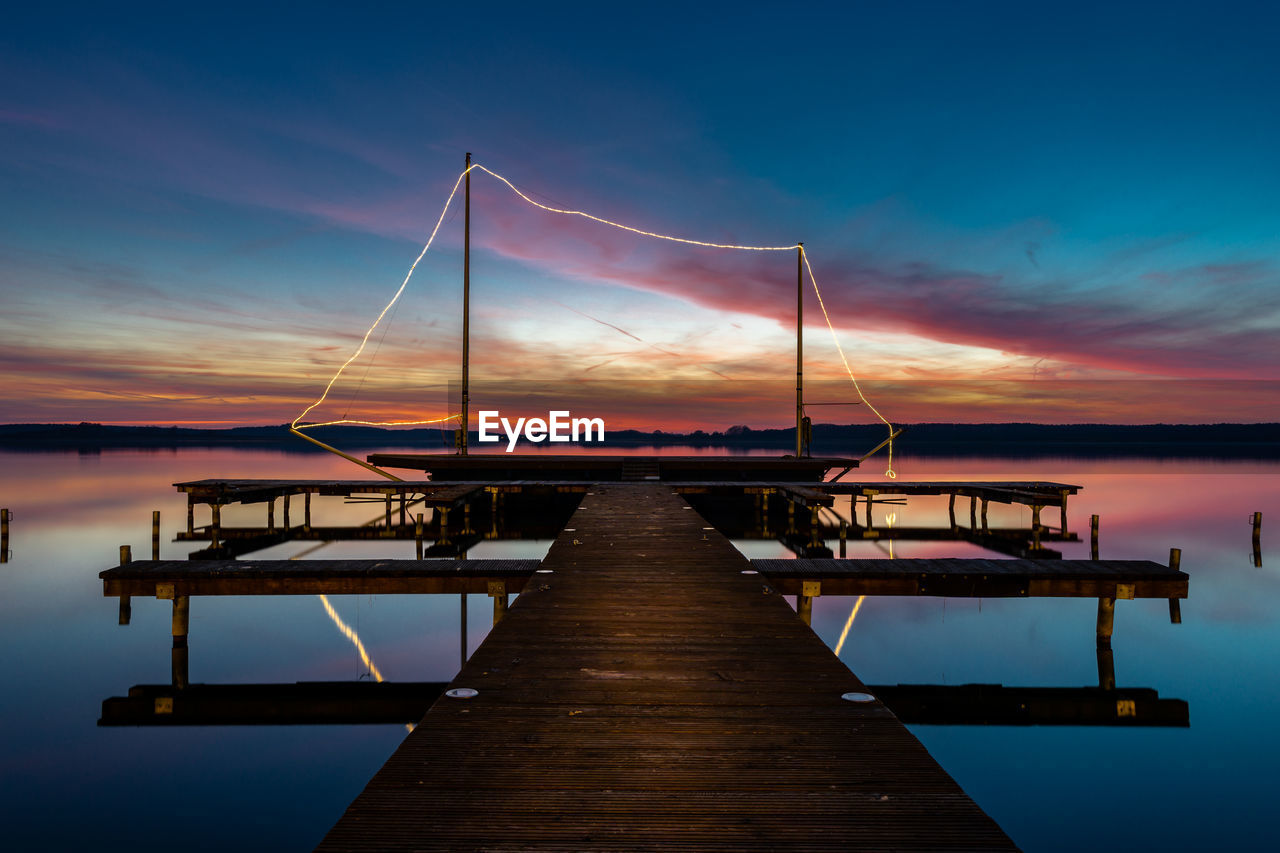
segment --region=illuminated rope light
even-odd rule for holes
[[[355,646],[362,661],[374,678],[380,683],[384,681],[384,677],[372,660],[358,634],[339,616],[326,595],[320,594],[318,596],[328,615],[344,636]]]
[[[857,380],[852,371],[827,310],[806,252],[801,245],[800,249],[802,257],[820,307],[838,353],[849,377],[860,399],[888,429],[889,433],[888,448],[888,467],[885,473],[891,479],[896,478],[896,473],[893,469],[893,426],[871,403],[863,393]]]
[[[480,170],[501,182],[527,203],[544,211],[567,216],[577,216],[618,229],[639,235],[672,242],[709,248],[763,252],[799,250],[823,315],[843,365],[860,399],[889,430],[887,477],[897,478],[893,466],[893,426],[867,399],[851,369],[827,309],[804,247],[799,243],[782,246],[764,246],[718,243],[674,236],[641,229],[578,210],[553,207],[535,200],[516,187],[510,180],[480,164],[474,163],[459,174],[428,240],[397,291],[365,333],[359,346],[331,378],[320,398],[304,410],[291,424],[294,430],[341,424],[355,424],[375,426],[410,426],[436,424],[456,419],[459,415],[416,421],[378,422],[345,419],[299,426],[301,419],[324,402],[333,386],[346,369],[364,350],[370,337],[403,293],[417,266],[433,243],[462,182],[472,170]]]
[[[858,598],[853,607],[835,648],[834,653],[838,657],[866,596],[861,594]]]
[[[371,336],[388,312],[395,304],[403,293],[418,264],[429,250],[435,239],[461,183],[469,170],[464,170],[455,182],[435,226],[422,250],[411,266],[399,288],[363,336],[361,343],[354,353],[347,359],[330,380],[321,396],[293,420],[291,427],[299,430],[299,423],[306,415],[324,402],[333,386],[346,369],[364,350]],[[441,422],[437,420],[430,423]]]

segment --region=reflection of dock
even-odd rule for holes
[[[552,573],[535,576],[451,685],[479,691],[475,698],[440,698],[331,831],[318,849],[473,849],[510,846],[568,849],[655,849],[676,844],[695,849],[844,849],[874,835],[876,846],[1013,849],[1007,837],[960,789],[881,703],[848,701],[841,696],[866,689],[778,596],[751,573],[749,562],[664,485],[595,486],[541,564]]]

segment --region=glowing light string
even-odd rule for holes
[[[330,421],[299,425],[305,416],[325,402],[333,386],[351,364],[361,355],[373,333],[404,292],[416,268],[435,240],[462,182],[472,170],[480,170],[504,184],[525,202],[544,211],[561,215],[581,217],[607,226],[639,235],[666,241],[709,248],[763,252],[789,251],[799,249],[808,275],[839,356],[859,398],[889,429],[887,477],[896,478],[892,463],[894,427],[867,399],[853,373],[827,309],[806,251],[799,243],[779,246],[762,246],[711,242],[659,233],[631,226],[578,210],[553,207],[535,200],[515,186],[510,180],[480,164],[474,163],[460,173],[447,198],[440,215],[424,247],[411,266],[401,285],[364,335],[358,348],[338,369],[329,381],[320,397],[293,420],[290,428],[296,431],[323,426],[350,424],[377,426],[411,426],[437,424],[457,419],[460,414],[429,419],[406,421],[369,421],[344,418]]]
[[[861,594],[858,598],[853,607],[835,648],[834,653],[838,657],[866,596]]]
[[[876,416],[888,428],[889,436],[887,447],[888,457],[888,466],[885,474],[891,479],[896,478],[896,473],[893,469],[893,426],[870,402],[863,393],[858,382],[851,369],[827,310],[806,252],[803,247],[800,247],[802,257],[820,307],[838,353],[849,377],[860,399]]]

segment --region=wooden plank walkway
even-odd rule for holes
[[[325,851],[406,850],[863,850],[1014,849],[1012,842],[964,793],[883,704],[845,702],[841,694],[866,689],[758,574],[744,574],[750,563],[664,484],[593,486],[542,564],[554,573],[537,574],[452,683],[479,691],[473,699],[441,697],[318,846]]]
[[[100,573],[106,596],[154,596],[251,595],[488,593],[490,581],[502,581],[506,593],[519,593],[540,564],[537,559],[430,559],[426,560],[346,559],[338,560],[195,560],[135,561]]]
[[[752,564],[784,594],[798,593],[804,581],[820,581],[823,595],[908,595],[1008,597],[1187,598],[1189,581],[1187,573],[1151,561],[1125,560],[947,559],[795,559],[753,559]]]
[[[1127,560],[913,559],[795,559],[753,559],[750,564],[784,594],[798,594],[804,581],[819,581],[825,595],[906,595],[1151,598],[1187,598],[1189,579],[1185,573],[1151,561]],[[488,592],[488,582],[502,580],[508,593],[519,593],[541,563],[533,559],[334,559],[330,560],[196,560],[136,561],[100,572],[105,596],[153,596],[163,585],[165,595],[375,594]]]

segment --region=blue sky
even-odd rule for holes
[[[667,233],[720,242],[805,243],[840,336],[858,373],[890,396],[876,402],[901,421],[992,420],[1280,420],[1275,397],[1239,380],[1279,380],[1280,123],[1278,13],[1265,3],[843,4],[791,9],[766,4],[390,6],[236,5],[177,13],[168,6],[11,11],[0,46],[0,294],[0,372],[16,390],[0,406],[0,420],[281,423],[314,399],[401,281],[433,225],[467,151],[538,199]],[[479,378],[517,380],[531,373],[626,380],[728,377],[727,383],[785,379],[794,338],[794,259],[676,248],[534,210],[480,174],[473,181],[474,344]],[[426,392],[454,378],[459,338],[460,215],[454,209],[367,363],[351,373],[357,408],[368,417],[428,416],[440,403]],[[949,411],[893,383],[992,380],[1192,380],[1215,383],[1213,412],[1195,409],[1206,392],[1159,391],[1117,407],[1115,393],[1071,394],[1020,409],[1016,392]],[[806,368],[817,378],[844,375],[811,297]],[[785,405],[776,416],[748,411],[741,420],[785,423]]]

